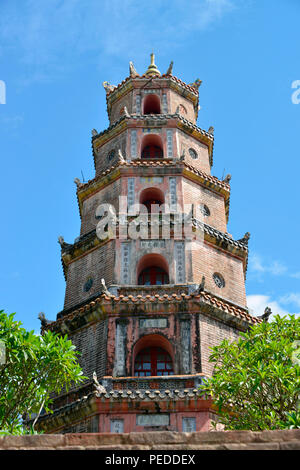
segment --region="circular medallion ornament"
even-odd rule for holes
[[[193,148],[189,148],[189,152],[190,156],[194,159],[197,159],[198,158],[198,154],[197,153]]]
[[[115,150],[113,149],[108,153],[107,157],[108,161],[111,161],[115,156]]]
[[[90,278],[85,282],[83,290],[86,292],[88,292],[91,288],[93,284],[93,280],[94,279]]]
[[[223,277],[218,273],[214,273],[213,276],[213,278],[215,283],[218,288],[222,288],[225,287],[225,281]]]
[[[185,105],[180,104],[179,107],[179,113],[183,115],[186,115],[187,114],[187,110],[186,109],[184,106]]]
[[[210,211],[208,207],[204,204],[202,204],[198,207],[200,208],[200,212],[201,212],[203,216],[207,217],[210,216]]]

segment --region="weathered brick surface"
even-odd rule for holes
[[[136,433],[128,433],[128,443],[134,444],[159,445],[163,443],[168,444],[183,443],[185,436],[189,433],[178,433],[163,431],[159,432],[155,432],[143,433],[140,432]]]
[[[223,232],[227,231],[226,223],[225,210],[224,198],[220,195],[209,190],[196,183],[186,179],[187,178],[182,178],[182,184],[183,200],[184,204],[194,204],[196,208],[196,206],[200,206],[200,204],[205,204],[208,208],[210,212],[210,216],[203,216],[203,222]]]
[[[119,209],[119,197],[121,193],[121,180],[117,180],[110,184],[109,184],[99,191],[84,200],[82,209],[81,224],[81,236],[91,231],[96,229],[98,221],[99,221],[96,217],[96,210],[99,205],[104,204],[111,204],[115,209],[117,214]]]
[[[120,118],[124,113],[124,107],[125,105],[127,109],[130,114],[135,112],[134,105],[135,99],[133,99],[133,92],[129,92],[124,96],[114,102],[112,106],[109,114],[110,124],[112,124]]]
[[[195,113],[193,105],[190,101],[172,90],[169,90],[169,113],[175,115],[176,111],[180,114],[186,119],[195,124],[196,122]],[[181,107],[182,105],[184,109]]]
[[[300,429],[295,429],[293,430],[284,430],[272,431],[266,430],[261,432],[257,432],[253,433],[255,436],[255,441],[260,442],[278,441],[279,440],[281,441],[300,440]]]
[[[211,171],[209,155],[208,151],[208,147],[192,137],[187,135],[184,131],[177,131],[179,150],[179,155],[182,155],[184,151],[185,158],[184,156],[184,161],[198,170],[203,171],[209,175],[210,175]],[[191,147],[197,154],[197,158],[195,159],[191,157],[189,150]]]
[[[65,437],[61,434],[54,435],[44,434],[45,435],[21,436],[3,436],[3,438],[0,442],[0,446],[5,449],[16,448],[30,448],[28,447],[35,448],[54,448],[65,445]]]
[[[63,434],[84,433],[95,433],[99,432],[99,420],[98,415],[94,415],[94,416],[86,418],[77,423],[72,425],[68,427],[65,425],[63,428],[61,427],[54,431],[54,432],[58,433],[62,432]],[[67,403],[64,400],[65,397],[59,397],[56,402],[57,403],[61,402],[62,406]]]
[[[213,364],[209,362],[209,358],[211,353],[211,348],[218,345],[225,339],[232,341],[238,339],[239,333],[236,329],[219,321],[213,319],[206,315],[200,314],[198,317],[200,334],[201,362],[202,372],[206,375],[212,375],[213,371]]]
[[[68,265],[66,290],[64,308],[67,309],[87,300],[102,290],[101,279],[104,278],[107,286],[111,284],[113,280],[114,275],[115,255],[115,240],[110,240],[109,242],[94,249],[88,252]],[[88,292],[85,292],[84,285],[89,278],[93,278],[93,284],[91,288]]]
[[[66,450],[106,450],[110,451],[127,450],[245,450],[300,450],[300,429],[296,430],[284,430],[261,432],[242,431],[185,433],[167,432],[147,432],[123,434],[112,434],[106,433],[98,434],[54,435],[20,436],[5,436],[0,439],[0,450],[37,450],[41,449]]]
[[[83,375],[87,376],[91,381],[94,370],[99,378],[105,375],[106,365],[106,350],[107,328],[107,320],[101,320],[101,321],[82,329],[69,337],[72,342],[81,353],[78,359],[78,361],[81,366],[83,371]]]
[[[128,439],[129,434],[121,434],[106,433],[94,434],[90,434],[65,434],[65,441],[67,445],[91,445],[95,446],[112,445],[130,444],[133,442]]]
[[[280,450],[300,450],[300,445],[299,441],[292,441],[288,442],[282,442],[278,445],[280,445]]]
[[[243,443],[229,444],[225,444],[221,445],[221,449],[228,450],[280,450],[280,444],[278,443],[273,442],[269,443],[265,442],[267,443],[249,443],[245,444]]]
[[[96,150],[95,164],[96,170],[96,176],[100,175],[104,171],[118,163],[118,150],[120,149],[124,157],[126,156],[127,140],[127,132],[125,131],[120,134],[121,135],[116,136],[112,139],[100,146]],[[114,151],[114,158],[111,158],[111,152]]]
[[[192,253],[192,264],[193,278],[194,282],[200,283],[203,275],[205,276],[205,289],[210,292],[241,306],[246,306],[246,297],[244,280],[243,265],[242,261],[229,253],[224,252],[214,246],[212,246],[205,242],[200,245],[198,250]],[[219,273],[224,279],[226,285],[222,288],[217,287],[214,281],[213,276],[214,273]]]

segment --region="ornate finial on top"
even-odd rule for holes
[[[151,62],[145,74],[147,76],[151,76],[149,77],[160,76],[161,74],[159,70],[158,70],[155,64],[154,59],[155,57],[153,51],[150,56],[151,58]]]
[[[134,78],[138,76],[139,76],[133,64],[134,63],[130,61],[129,63],[129,67],[130,75],[133,79]]]

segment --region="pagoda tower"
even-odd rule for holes
[[[87,380],[80,386],[53,398],[53,414],[44,414],[39,418],[38,427],[49,433],[85,432],[127,432],[148,430],[207,431],[217,418],[213,403],[199,392],[199,386],[205,377],[212,374],[212,366],[209,362],[210,349],[226,338],[233,340],[259,320],[249,314],[246,303],[245,280],[247,266],[249,233],[236,241],[227,231],[230,191],[230,174],[223,181],[210,174],[213,161],[214,129],[203,130],[197,125],[200,79],[188,85],[172,74],[173,62],[164,75],[159,72],[151,53],[151,63],[144,75],[139,75],[130,61],[128,77],[117,86],[104,82],[110,127],[101,132],[92,131],[92,145],[96,176],[86,184],[75,178],[81,223],[81,234],[71,245],[59,237],[66,287],[64,308],[53,322],[44,322],[42,330],[49,329],[60,334],[67,334],[81,354],[79,360]]]

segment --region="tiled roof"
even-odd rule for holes
[[[230,190],[230,185],[214,176],[208,174],[202,171],[197,169],[191,165],[185,162],[178,159],[160,159],[156,160],[137,159],[123,162],[119,161],[117,165],[112,166],[93,179],[92,179],[85,183],[82,183],[78,189],[78,193],[84,190],[99,180],[103,177],[109,174],[118,168],[123,167],[171,167],[178,166],[185,167],[192,172],[205,180],[214,184],[224,189],[229,192]]]
[[[92,142],[99,137],[107,133],[113,129],[114,128],[118,126],[118,124],[124,120],[128,119],[128,117],[124,115],[121,116],[121,117],[112,124],[106,129],[105,129],[97,134],[92,136]]]
[[[195,388],[193,389],[171,390],[154,390],[150,389],[142,390],[112,390],[108,392],[106,391],[100,392],[96,390],[86,395],[71,403],[65,405],[59,408],[56,408],[52,413],[41,415],[38,422],[43,425],[43,421],[54,420],[63,416],[71,415],[79,410],[83,407],[89,406],[97,400],[113,402],[128,402],[134,400],[135,402],[142,401],[169,401],[171,400],[176,401],[192,399],[207,399],[204,393]]]
[[[246,243],[241,240],[235,240],[225,233],[217,229],[194,218],[193,217],[192,222],[194,226],[201,228],[201,230],[215,238],[220,241],[224,241],[230,245],[234,246],[244,251],[248,251],[247,241]],[[70,253],[81,246],[86,242],[93,239],[96,234],[96,229],[94,229],[77,239],[74,244],[70,244],[63,249],[63,253]]]
[[[172,80],[176,82],[184,87],[190,91],[198,95],[199,93],[198,89],[194,87],[191,85],[187,84],[180,79],[173,75],[171,76],[171,80]],[[161,76],[163,77],[167,76],[165,75]]]
[[[261,320],[257,317],[253,316],[247,312],[249,311],[240,307],[237,307],[232,304],[214,296],[213,295],[208,293],[203,292],[199,295],[201,295],[203,299],[211,305],[212,305],[235,316],[247,321],[248,322],[254,324],[261,323]]]
[[[44,414],[39,417],[38,422],[39,423],[41,423],[46,420],[50,419],[54,419],[59,416],[62,415],[66,415],[70,414],[76,410],[87,404],[91,401],[96,398],[96,391],[94,391],[78,399],[71,403],[66,404],[61,407],[55,409],[50,413]]]
[[[168,75],[164,74],[159,77],[155,77],[154,80],[169,79],[174,82],[180,85],[184,88],[186,89],[197,96],[198,96],[198,89],[192,86],[187,84],[180,79],[173,75]],[[131,80],[149,80],[148,76],[144,74],[144,75],[139,76],[134,78],[134,79],[130,76],[127,77],[111,91],[107,94],[107,99],[110,97],[126,83]]]
[[[140,400],[144,401],[167,400],[177,400],[189,398],[197,398],[201,396],[203,397],[203,392],[201,392],[197,389],[189,389],[167,390],[157,390],[149,389],[147,390],[112,390],[108,392],[106,391],[96,391],[96,396],[99,398],[109,399],[110,401],[123,399],[128,400]]]
[[[96,140],[105,135],[110,133],[113,129],[117,128],[119,124],[123,121],[130,120],[136,121],[143,120],[150,120],[155,122],[159,125],[163,125],[163,121],[167,119],[175,119],[180,123],[179,127],[186,127],[190,130],[195,131],[200,134],[208,140],[210,146],[209,150],[210,158],[210,165],[213,166],[213,157],[214,135],[203,129],[194,124],[179,114],[149,114],[145,115],[139,114],[132,114],[129,116],[123,115],[116,121],[107,128],[97,134],[92,136],[92,143]],[[92,147],[93,153],[95,161],[95,152],[93,144]]]
[[[258,318],[251,315],[246,308],[237,306],[232,303],[210,293],[204,291],[199,293],[195,292],[190,294],[184,293],[145,295],[111,295],[102,294],[78,308],[75,307],[73,311],[68,310],[66,314],[62,311],[58,316],[56,321],[51,322],[45,329],[53,330],[59,328],[59,325],[64,323],[65,320],[69,321],[93,311],[100,305],[112,306],[114,311],[117,304],[129,305],[164,303],[177,303],[181,304],[183,300],[199,304],[199,307],[205,306],[214,308],[233,319],[240,320],[250,324],[256,324],[262,321]]]
[[[235,240],[227,235],[226,233],[222,232],[211,226],[195,219],[193,219],[193,224],[198,227],[202,229],[205,232],[217,239],[217,240],[224,241],[230,245],[234,246],[245,251],[248,251],[248,247],[246,242],[244,242],[241,240]]]
[[[181,121],[186,125],[191,128],[192,128],[198,132],[199,132],[208,137],[212,140],[214,140],[214,135],[200,128],[199,127],[188,120],[181,115],[180,114],[176,114],[172,116],[177,116],[179,119]]]
[[[106,129],[93,136],[92,137],[92,141],[107,133],[117,126],[121,122],[126,119],[131,120],[145,120],[150,119],[157,122],[162,121],[166,119],[178,119],[184,123],[187,126],[191,128],[204,135],[213,141],[215,137],[210,133],[202,129],[185,118],[179,114],[144,114],[146,115],[140,114],[132,114],[129,116],[123,115],[111,125]]]

